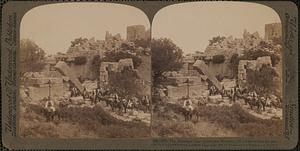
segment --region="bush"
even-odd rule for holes
[[[75,65],[82,65],[86,63],[87,62],[87,58],[84,56],[78,56],[80,57],[75,57],[74,62]]]
[[[136,47],[141,47],[145,49],[146,48],[150,48],[150,43],[151,43],[150,39],[148,40],[140,39],[138,39],[134,41]]]
[[[239,58],[242,60],[256,60],[258,57],[269,56],[271,57],[271,61],[273,66],[275,66],[280,60],[280,56],[277,54],[272,53],[268,51],[263,51],[265,50],[257,49],[259,50],[254,50],[246,51],[246,53],[242,56]]]
[[[223,55],[215,55],[214,57],[213,55],[212,61],[213,63],[218,64],[224,63],[225,60],[225,56]]]
[[[138,89],[138,85],[136,82],[136,81],[138,78],[138,76],[136,72],[132,70],[128,69],[129,70],[124,70],[121,72],[109,72],[109,83],[110,87],[114,88],[118,93],[119,94],[123,96],[128,95],[136,95],[139,90]]]
[[[278,83],[275,81],[277,80],[274,78],[278,76],[274,68],[270,67],[266,65],[263,65],[258,71],[249,69],[247,71],[247,83],[249,87],[250,90],[253,90],[259,93],[259,94],[274,93],[275,93],[277,88],[278,88]]]
[[[138,68],[141,63],[142,63],[142,59],[138,56],[131,54],[125,51],[109,51],[105,52],[105,58],[104,56],[103,61],[112,62],[117,62],[121,59],[133,58],[132,59],[134,65],[134,68]]]
[[[210,46],[215,43],[219,43],[223,41],[225,39],[226,39],[223,35],[222,37],[220,36],[216,36],[218,37],[214,37],[210,40],[209,41],[209,46]]]

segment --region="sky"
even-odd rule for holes
[[[27,12],[22,19],[21,24],[20,35],[21,39],[31,39],[48,54],[54,54],[58,52],[66,52],[70,45],[72,40],[79,37],[88,38],[95,37],[96,40],[104,40],[106,30],[114,34],[120,33],[123,39],[126,39],[126,27],[132,25],[144,25],[148,29],[150,28],[150,24],[146,15],[140,10],[131,6],[118,4],[100,3],[88,3],[65,3],[45,5],[36,7]]]
[[[272,8],[259,4],[243,2],[222,2],[194,2],[172,5],[161,9],[154,17],[152,24],[152,38],[169,38],[178,46],[182,49],[185,54],[194,52],[195,51],[204,51],[208,44],[209,39],[218,35],[227,37],[231,35],[235,38],[241,38],[244,30],[245,29],[251,33],[258,31],[261,37],[264,37],[264,32],[265,24],[277,22],[281,22],[279,16]]]

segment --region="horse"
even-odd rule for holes
[[[196,117],[197,123],[199,119],[199,118],[201,115],[199,114],[201,114],[200,110],[207,105],[207,100],[204,98],[202,98],[202,99],[198,101],[197,108],[196,106],[193,110],[192,116],[195,115]]]
[[[60,112],[58,110],[54,109],[55,110],[51,109],[48,109],[44,108],[43,111],[44,114],[46,118],[47,123],[48,122],[53,121],[55,118],[56,116],[58,120],[59,118],[59,120],[62,119],[62,114],[60,114]]]
[[[118,109],[119,112],[121,112],[123,108],[123,106],[122,102],[119,98],[118,96],[114,96],[110,102],[111,107],[114,112],[116,108],[117,109]]]
[[[122,102],[123,107],[125,114],[127,111],[127,109],[133,109],[133,104],[131,100],[129,99],[123,99]]]
[[[248,104],[249,105],[251,110],[256,106],[258,111],[259,110],[260,110],[262,106],[263,106],[261,101],[257,98],[249,97],[245,97],[245,104]]]
[[[109,98],[102,98],[105,102],[106,103],[106,107],[108,107],[109,106],[113,112],[115,108],[114,99],[111,97],[107,97]]]
[[[150,111],[150,103],[146,96],[142,98],[140,102],[140,105],[144,113],[148,111]]]
[[[192,110],[185,108],[184,108],[182,112],[185,118],[185,121],[191,120],[193,115],[193,110],[194,112],[193,108]]]
[[[137,110],[142,110],[142,109],[141,105],[142,107],[141,103],[142,104],[140,100],[138,98],[134,97],[132,99],[132,108],[136,109]]]

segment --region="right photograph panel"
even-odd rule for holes
[[[279,137],[283,135],[282,105],[282,26],[278,14],[272,9],[261,4],[241,2],[192,2],[172,5],[162,8],[154,17],[152,25],[152,70],[153,80],[152,103],[152,120],[151,125],[153,137]]]

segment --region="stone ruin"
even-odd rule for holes
[[[133,60],[130,58],[126,58],[128,59],[121,59],[117,62],[101,62],[100,67],[100,75],[99,80],[100,78],[100,83],[107,84],[109,76],[108,72],[111,71],[115,72],[119,72],[123,70],[126,67],[130,68],[134,70]]]
[[[105,41],[122,41],[122,39],[120,33],[116,34],[117,35],[112,35],[110,32],[106,31],[105,37]]]
[[[247,79],[247,68],[250,69],[255,70],[259,70],[262,66],[264,64],[270,66],[272,66],[271,57],[269,56],[265,56],[263,57],[259,57],[255,60],[241,60],[239,61],[238,70],[238,81],[241,86],[245,84]]]
[[[221,41],[208,46],[207,47],[204,52],[205,52],[206,55],[214,56],[213,55],[221,54],[227,56],[231,56],[231,54],[236,53],[240,55],[244,53],[245,50],[248,50],[256,46],[263,40],[260,36],[258,32],[250,33],[246,30],[244,30],[243,37],[244,38],[233,38],[232,36],[226,37]]]
[[[282,37],[282,24],[280,23],[273,23],[269,24],[266,24],[265,27],[265,36],[264,38],[266,41],[271,40],[274,38],[278,38]]]

